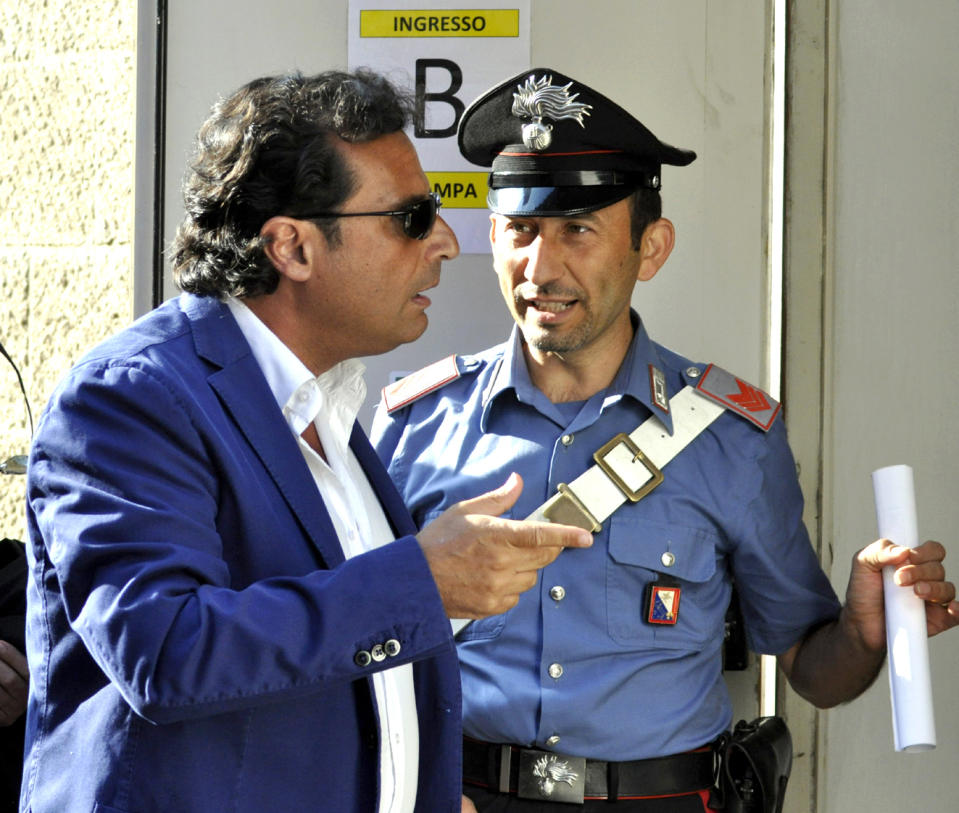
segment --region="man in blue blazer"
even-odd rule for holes
[[[56,389],[41,420],[30,459],[28,488],[29,560],[27,646],[31,678],[21,810],[114,813],[241,811],[429,812],[460,810],[460,695],[450,617],[480,617],[506,610],[565,545],[587,545],[590,535],[578,529],[501,520],[523,486],[514,476],[502,488],[455,506],[419,535],[354,417],[365,395],[358,357],[386,351],[423,333],[429,300],[422,292],[438,284],[441,261],[455,257],[459,249],[402,128],[409,122],[411,104],[375,73],[327,73],[311,77],[293,75],[255,80],[218,105],[200,132],[197,156],[186,184],[186,216],[173,247],[174,274],[183,292],[88,354]]]

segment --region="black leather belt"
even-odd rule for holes
[[[568,802],[581,802],[585,799],[629,799],[697,793],[714,785],[714,752],[710,746],[684,753],[663,757],[624,762],[611,762],[571,757],[550,751],[495,744],[464,738],[463,765],[463,783],[505,793],[513,793],[523,797]]]

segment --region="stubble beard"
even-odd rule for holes
[[[576,297],[577,305],[584,309],[584,318],[579,324],[569,328],[527,322],[528,307],[525,299],[517,288],[513,293],[514,313],[527,346],[544,353],[568,353],[578,350],[588,342],[593,328],[593,319],[582,292],[555,287],[548,284],[540,289],[539,293],[545,296],[558,294]]]
[[[553,353],[560,354],[569,353],[579,350],[587,344],[591,334],[593,325],[592,319],[587,310],[586,316],[582,322],[566,332],[560,327],[554,328],[548,326],[534,325],[522,330],[528,346],[544,353]]]

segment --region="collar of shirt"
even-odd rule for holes
[[[597,402],[597,413],[624,396],[629,396],[643,404],[663,423],[669,434],[673,434],[672,417],[655,405],[652,382],[651,367],[662,370],[663,364],[655,345],[649,337],[637,313],[631,309],[631,318],[634,328],[634,336],[621,365],[612,383],[602,392],[593,397]],[[549,400],[532,382],[525,360],[521,335],[518,326],[514,325],[510,338],[505,344],[503,354],[486,390],[480,422],[483,431],[488,431],[493,404],[508,391],[512,391],[520,402],[529,404],[545,415],[550,416],[555,410]]]
[[[320,415],[330,429],[339,454],[345,453],[356,417],[366,397],[366,386],[363,379],[364,365],[356,359],[346,360],[315,377],[296,355],[239,299],[230,296],[226,302],[251,348],[253,354],[292,432],[298,436]]]

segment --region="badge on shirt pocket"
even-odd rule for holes
[[[676,580],[664,575],[659,575],[657,579],[647,584],[644,593],[644,621],[649,624],[666,625],[673,625],[677,624],[681,592],[681,587]]]

